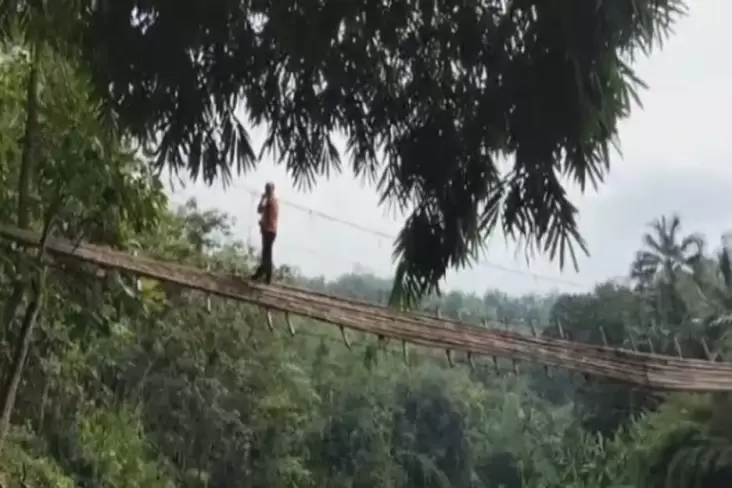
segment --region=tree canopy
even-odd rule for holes
[[[512,360],[476,358],[475,368],[449,367],[450,361],[353,332],[347,345],[337,332],[309,318],[274,316],[270,328],[265,312],[246,304],[211,299],[200,292],[97,269],[82,263],[21,249],[2,241],[0,253],[0,485],[14,487],[301,488],[590,488],[729,487],[732,480],[732,429],[728,420],[729,394],[659,396],[623,385]],[[56,27],[51,16],[35,20],[26,41],[1,51],[0,88],[0,208],[18,210],[0,213],[0,224],[13,225],[25,212],[29,227],[129,250],[141,248],[154,257],[230,273],[250,270],[254,256],[232,236],[232,218],[214,209],[200,209],[194,200],[178,208],[169,205],[159,181],[129,147],[129,130],[117,132],[78,52],[39,35]],[[637,287],[608,282],[580,295],[510,297],[496,290],[480,295],[457,292],[423,297],[422,307],[480,326],[706,360],[731,359],[732,261],[728,238],[711,254],[698,234],[681,235],[678,217],[658,219],[644,239],[628,280]],[[287,283],[384,304],[392,281],[354,273],[330,282],[281,270]]]
[[[135,0],[63,1],[63,39],[81,43],[98,92],[128,134],[147,148],[158,166],[184,171],[209,183],[255,167],[264,153],[271,152],[301,187],[312,188],[318,179],[345,169],[375,184],[384,205],[393,205],[407,214],[406,223],[396,242],[397,288],[408,299],[432,291],[449,268],[469,265],[491,232],[499,231],[563,262],[575,258],[575,246],[586,251],[565,186],[569,180],[583,188],[600,183],[610,167],[609,151],[617,135],[618,121],[628,116],[641,83],[630,66],[635,56],[659,44],[685,9],[681,0],[560,1],[498,0],[437,2],[426,0],[341,1],[185,0]],[[45,3],[4,0],[4,10],[49,16]],[[246,128],[250,124],[268,129],[263,148],[253,147]],[[340,154],[333,139],[337,133],[347,138],[346,154]],[[78,13],[76,27],[68,27],[70,10]],[[46,27],[51,36],[60,31]]]

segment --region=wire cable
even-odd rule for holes
[[[397,236],[393,234],[376,229],[370,228],[354,222],[331,215],[309,207],[279,198],[278,200],[280,204],[285,206],[308,214],[310,219],[315,217],[344,226],[345,226],[381,239],[395,240]],[[554,283],[584,290],[590,289],[592,285],[562,278],[553,277],[544,275],[530,271],[506,266],[485,259],[473,266],[476,268],[484,268],[529,277],[535,280]],[[244,187],[243,190],[249,193],[254,199],[260,192],[250,187]]]

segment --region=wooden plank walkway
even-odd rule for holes
[[[357,301],[344,299],[283,285],[266,285],[250,282],[228,274],[211,272],[171,262],[162,261],[143,256],[135,256],[108,248],[89,244],[77,245],[64,239],[49,239],[48,252],[58,256],[73,257],[101,267],[119,270],[275,310],[311,318],[319,321],[422,346],[470,353],[475,357],[482,355],[533,361],[595,376],[617,380],[656,390],[667,391],[732,391],[732,364],[642,353],[551,338],[536,338],[514,333],[495,331],[423,315],[402,312]],[[38,246],[39,234],[0,226],[0,237],[29,246]]]

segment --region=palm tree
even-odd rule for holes
[[[707,259],[703,259],[695,266],[693,276],[705,303],[713,309],[713,313],[721,313],[723,312],[732,313],[732,250],[726,240],[726,238],[722,238],[723,244],[719,251],[712,257]]]
[[[643,293],[653,308],[653,315],[664,322],[677,324],[685,320],[688,309],[677,291],[677,284],[682,276],[691,276],[695,268],[703,258],[705,245],[703,237],[695,233],[682,237],[681,221],[676,213],[669,217],[663,216],[649,224],[651,231],[644,234],[643,238],[644,248],[637,252],[631,268],[631,279],[636,282],[637,289]]]
[[[678,215],[674,214],[669,217],[663,216],[649,224],[652,231],[644,234],[643,238],[644,248],[637,252],[631,268],[631,278],[640,286],[662,283],[675,283],[682,272],[692,272],[703,256],[705,244],[703,237],[695,233],[681,237],[681,223]]]
[[[710,338],[718,352],[726,356],[732,346],[732,331],[730,327],[732,323],[732,249],[728,240],[728,236],[723,236],[722,241],[722,246],[713,257],[703,259],[695,267],[693,277],[698,296],[701,300],[699,315],[699,323],[703,326],[705,335]]]

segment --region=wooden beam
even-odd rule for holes
[[[288,286],[258,284],[232,276],[141,256],[135,257],[120,251],[88,244],[76,245],[64,239],[50,239],[48,251],[58,256],[72,257],[106,268],[113,268],[275,310],[296,314],[339,326],[432,348],[449,349],[479,355],[493,356],[519,360],[528,360],[596,376],[609,378],[653,389],[673,391],[732,391],[732,365],[649,354],[548,338],[533,338],[513,333],[492,331],[447,320],[395,311],[352,300],[345,300]],[[31,246],[38,245],[39,237],[36,233],[0,226],[0,237]]]

